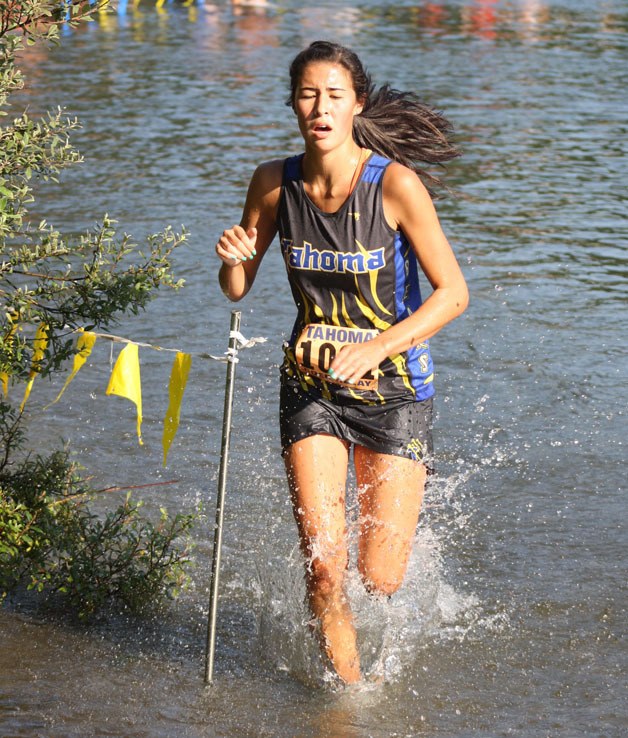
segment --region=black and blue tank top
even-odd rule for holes
[[[417,260],[404,234],[391,228],[384,217],[382,187],[383,175],[391,161],[374,153],[367,159],[354,190],[337,212],[327,213],[318,208],[305,193],[301,166],[303,154],[285,160],[277,222],[281,247],[294,300],[298,311],[291,337],[286,346],[283,370],[286,375],[297,379],[303,387],[345,404],[352,401],[376,404],[404,397],[420,401],[434,395],[432,360],[427,342],[388,358],[378,367],[378,390],[361,390],[333,383],[307,373],[297,364],[294,347],[304,328],[310,324],[320,324],[323,331],[330,331],[329,326],[344,329],[356,328],[383,331],[412,314],[422,303]],[[351,335],[351,330],[336,332]]]

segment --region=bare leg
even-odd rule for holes
[[[365,585],[370,591],[390,595],[400,587],[406,571],[424,492],[426,470],[424,465],[410,459],[375,452],[357,445],[354,450],[354,455],[360,507],[360,526],[358,552],[358,567]]]
[[[348,446],[338,438],[325,435],[317,435],[302,440],[292,445],[285,454],[285,462],[302,550],[307,559],[306,580],[310,608],[320,624],[323,646],[338,675],[348,684],[360,680],[360,669],[353,618],[344,590],[344,582],[348,559],[348,552],[345,513],[345,491],[348,461]]]

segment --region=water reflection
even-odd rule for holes
[[[226,6],[200,0],[119,0],[113,11],[101,11],[97,17],[101,26],[109,31],[131,24],[141,33],[143,15],[155,13],[163,18],[166,27],[171,14],[187,14],[189,22],[206,26],[224,35],[227,26],[233,26],[240,34],[246,34],[246,39],[223,36],[224,41],[236,40],[255,45],[271,42],[276,45],[279,36],[290,30],[294,46],[324,35],[343,38],[346,42],[360,32],[381,33],[381,29],[392,25],[406,28],[419,36],[468,37],[492,42],[501,41],[536,43],[549,40],[567,45],[575,43],[585,27],[600,48],[615,48],[620,42],[619,37],[628,31],[628,14],[615,11],[613,3],[592,7],[580,8],[578,3],[559,7],[541,0],[523,0],[517,3],[503,3],[499,0],[473,0],[461,3],[443,2],[424,2],[409,6],[385,3],[357,5],[337,3],[332,7],[289,2],[270,2],[266,0],[231,0]],[[84,32],[82,26],[72,32]]]
[[[312,738],[363,738],[364,715],[360,715],[364,706],[360,704],[366,695],[350,691],[334,701],[323,706],[316,721],[312,726]],[[385,727],[381,726],[383,730],[382,735],[385,735]],[[373,733],[370,735],[378,735]]]

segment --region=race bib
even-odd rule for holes
[[[344,345],[362,343],[371,339],[378,335],[378,330],[331,326],[322,324],[309,324],[304,328],[295,345],[295,354],[298,365],[303,373],[321,378],[330,383],[364,391],[376,391],[378,387],[378,378],[371,370],[359,380],[353,384],[336,379],[332,379],[327,372],[336,355]]]

